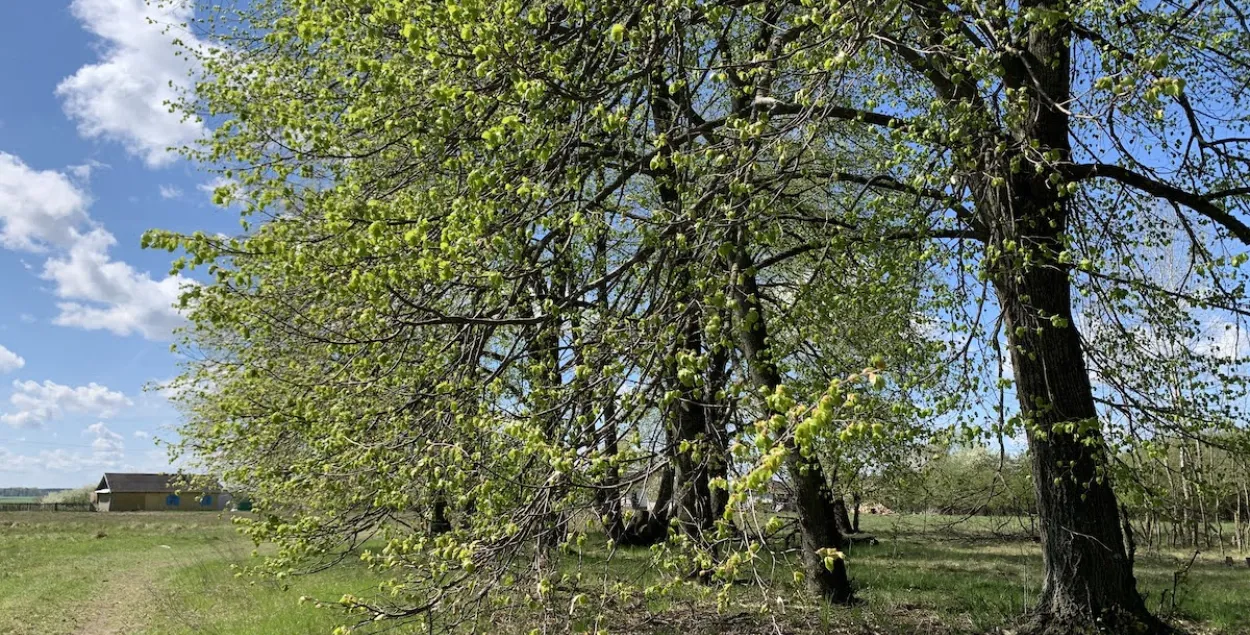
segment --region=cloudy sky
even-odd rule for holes
[[[171,333],[183,320],[171,306],[186,279],[168,275],[170,254],[139,250],[139,237],[149,228],[221,230],[234,224],[228,214],[211,206],[210,177],[166,149],[197,139],[203,127],[170,114],[163,104],[188,82],[188,64],[174,54],[173,36],[150,22],[178,24],[188,16],[184,9],[150,9],[143,0],[40,0],[0,2],[0,237],[0,486],[75,486],[95,481],[104,470],[157,470],[169,466],[155,438],[168,437],[178,415],[159,393],[143,391],[146,384],[167,380],[176,374],[176,359],[168,352]]]

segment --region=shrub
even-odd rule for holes
[[[89,503],[91,495],[95,488],[94,485],[85,485],[79,488],[63,490],[45,495],[41,500],[42,503],[49,504]]]

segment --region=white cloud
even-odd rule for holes
[[[203,383],[197,384],[192,384],[179,377],[174,377],[164,380],[160,380],[151,382],[145,386],[145,391],[150,392],[154,392],[167,402],[175,402],[190,393],[198,387],[202,388],[207,384]]]
[[[19,317],[20,321],[28,324],[33,323],[37,320],[34,316],[28,313],[22,313]]]
[[[143,430],[136,430],[132,433],[134,437],[140,439],[150,439],[150,434]]]
[[[106,164],[95,160],[88,160],[88,163],[69,166],[68,170],[70,174],[80,181],[85,182],[90,179],[95,170],[110,167]]]
[[[137,466],[129,463],[123,436],[110,429],[101,421],[84,428],[82,435],[92,437],[90,452],[63,449],[45,450],[33,455],[18,454],[5,447],[0,447],[0,472],[28,473],[42,471],[78,473],[124,468],[134,471],[154,471],[168,469],[168,459],[161,450],[152,450],[142,453],[143,465]]]
[[[226,189],[223,203],[228,204],[238,188],[238,181],[218,175],[208,181],[198,184],[196,189],[208,195],[208,197],[216,202],[216,194],[219,189]]]
[[[97,457],[112,456],[120,458],[124,451],[124,441],[121,435],[111,430],[102,422],[98,422],[87,427],[84,431],[83,435],[91,435],[95,437],[91,444],[94,453]]]
[[[49,471],[72,472],[77,472],[89,470],[113,469],[121,465],[121,455],[116,453],[109,453],[93,452],[89,454],[68,451],[64,449],[40,452],[38,456],[32,457],[23,457],[31,464]]]
[[[172,185],[159,185],[159,193],[162,199],[173,199],[180,198],[183,194],[182,190],[176,186]]]
[[[5,447],[0,447],[0,472],[7,472],[22,473],[30,471],[33,468],[40,467],[39,461],[34,457],[17,454]]]
[[[183,119],[180,114],[170,113],[167,103],[178,99],[180,92],[190,87],[195,67],[189,57],[177,55],[179,48],[173,41],[176,36],[165,27],[178,28],[193,16],[191,3],[175,0],[150,4],[144,0],[74,0],[70,9],[84,28],[99,38],[101,43],[98,63],[84,66],[57,86],[57,95],[61,97],[66,114],[76,122],[81,136],[119,141],[131,154],[142,158],[150,168],[167,165],[178,158],[167,149],[190,143],[200,137],[204,130],[202,123]],[[194,36],[179,29],[177,36],[190,46],[196,43]]]
[[[82,455],[76,452],[71,453],[63,449],[57,449],[52,451],[43,451],[37,459],[39,465],[44,468],[59,471],[66,471],[75,466],[82,464]]]
[[[220,175],[214,177],[208,181],[199,184],[195,187],[201,191],[210,195],[214,194],[218,188],[232,186],[238,183],[234,180]]]
[[[22,368],[25,364],[25,359],[14,353],[0,344],[0,373],[7,373]]]
[[[89,330],[106,330],[118,335],[141,334],[147,339],[158,340],[166,338],[184,320],[173,306],[186,279],[180,276],[168,276],[158,281],[145,272],[139,272],[125,262],[111,260],[107,251],[116,241],[112,235],[102,229],[96,229],[85,235],[63,256],[48,259],[44,264],[43,277],[54,282],[56,296],[66,301],[58,304],[61,313],[53,320],[56,325],[77,327]]]
[[[1198,353],[1215,357],[1219,359],[1232,361],[1244,358],[1250,355],[1250,335],[1243,328],[1219,318],[1210,318],[1204,325],[1204,331],[1193,346],[1193,350]]]
[[[71,387],[50,381],[39,382],[14,380],[13,384],[14,390],[9,400],[13,408],[12,412],[0,414],[0,421],[15,427],[38,427],[50,420],[59,418],[68,412],[89,414],[101,418],[109,418],[125,407],[132,405],[132,401],[122,393],[93,382],[85,386]]]
[[[93,221],[87,213],[89,196],[61,172],[32,170],[15,156],[0,152],[0,245],[13,250],[55,253],[43,263],[42,277],[53,282],[60,312],[53,323],[93,330],[106,330],[119,335],[137,333],[154,340],[165,339],[183,320],[173,305],[177,301],[181,286],[190,281],[180,276],[170,276],[157,280],[124,262],[112,260],[109,251],[116,241],[113,235]]]
[[[80,189],[64,174],[51,170],[41,171],[32,169],[15,156],[0,151],[0,246],[13,250],[42,252],[49,246],[67,246],[76,239],[77,233],[73,228],[87,220],[86,210],[90,201],[86,193]]]

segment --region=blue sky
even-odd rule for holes
[[[145,385],[165,382],[177,373],[176,359],[169,351],[171,334],[184,320],[171,306],[186,278],[168,276],[170,254],[139,250],[139,237],[150,227],[217,232],[237,229],[235,216],[211,205],[212,175],[201,172],[167,148],[190,143],[204,134],[203,126],[169,113],[164,103],[189,84],[193,68],[175,53],[174,36],[195,43],[193,35],[166,32],[162,25],[177,25],[190,17],[187,8],[150,6],[143,0],[10,0],[0,3],[0,486],[70,487],[96,481],[104,470],[150,471],[170,468],[164,451],[153,442],[157,438],[171,438],[179,415],[160,392],[144,392]],[[1211,350],[1243,358],[1250,350],[1250,339],[1244,332],[1212,327]]]
[[[139,250],[139,238],[147,228],[226,230],[235,224],[231,216],[211,205],[211,175],[199,171],[166,148],[192,142],[204,129],[168,113],[163,103],[188,83],[188,63],[174,55],[173,36],[146,20],[177,24],[188,16],[184,10],[148,7],[143,0],[44,0],[0,3],[0,247],[0,480],[0,486],[75,486],[95,481],[104,470],[145,471],[169,468],[164,452],[153,439],[170,436],[179,415],[159,392],[144,392],[144,385],[165,381],[177,374],[176,360],[169,350],[171,333],[184,319],[171,307],[185,278],[168,276],[170,254]]]

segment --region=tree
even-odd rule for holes
[[[971,308],[970,339],[1006,337],[1019,413],[996,424],[998,433],[1027,431],[1047,569],[1035,630],[1065,631],[1084,626],[1162,630],[1136,592],[1109,465],[1108,441],[1135,442],[1103,419],[1090,369],[1100,378],[1130,376],[1129,365],[1081,336],[1083,297],[1107,315],[1174,320],[1135,298],[1172,297],[1202,310],[1237,311],[1244,256],[1223,254],[1191,239],[1187,255],[1217,294],[1157,284],[1121,255],[1160,227],[1156,204],[1171,205],[1176,224],[1245,242],[1242,137],[1243,38],[1236,6],[1109,6],[1102,2],[960,3],[652,2],[551,4],[269,0],[206,22],[219,49],[203,53],[207,74],[187,112],[226,118],[196,158],[228,166],[246,213],[278,212],[241,240],[157,235],[154,244],[188,249],[193,263],[211,262],[220,283],[194,294],[197,339],[224,343],[244,374],[232,397],[245,404],[257,378],[284,364],[303,381],[277,375],[257,411],[337,412],[346,439],[302,466],[311,473],[342,454],[387,468],[439,455],[465,477],[436,480],[432,489],[499,504],[492,526],[501,549],[561,526],[544,522],[578,505],[579,476],[615,479],[632,457],[612,449],[632,408],[674,422],[668,456],[698,500],[682,507],[715,509],[698,466],[682,465],[702,426],[695,390],[719,355],[751,386],[730,382],[725,405],[759,413],[759,465],[732,488],[765,487],[784,465],[796,488],[808,584],[833,600],[850,599],[837,529],[819,521],[833,505],[826,469],[814,449],[859,433],[886,378],[877,369],[823,388],[784,375],[788,318],[765,306],[762,289],[779,266],[807,267],[813,279],[858,269],[865,254],[890,254],[902,275],[885,279],[874,295],[923,299],[931,321]],[[414,419],[438,422],[440,431],[415,448],[409,438]],[[482,457],[516,452],[503,482]],[[614,387],[636,386],[634,403],[617,408]],[[1201,410],[1173,418],[1188,430],[1204,427]],[[1110,404],[1134,412],[1151,412],[1152,401]],[[557,469],[543,481],[532,456]],[[283,315],[265,318],[267,302],[279,302]],[[967,393],[978,390],[980,375],[965,376]],[[350,446],[363,431],[375,445]]]
[[[786,52],[818,63],[823,70],[785,95],[769,95],[762,105],[779,118],[834,119],[872,127],[897,154],[879,170],[919,195],[946,202],[944,217],[978,243],[973,270],[993,287],[1007,337],[1022,422],[1028,434],[1043,534],[1046,576],[1035,629],[1062,632],[1096,624],[1115,629],[1163,630],[1137,594],[1108,471],[1102,428],[1074,307],[1073,288],[1123,298],[1126,286],[1146,295],[1168,292],[1132,273],[1124,278],[1094,250],[1129,248],[1138,230],[1152,226],[1149,210],[1158,201],[1173,206],[1182,225],[1211,225],[1219,235],[1246,242],[1248,228],[1225,205],[1244,205],[1244,160],[1239,153],[1245,113],[1235,106],[1231,118],[1212,119],[1194,101],[1239,103],[1234,87],[1245,83],[1243,52],[1231,43],[1244,37],[1235,8],[1109,7],[1102,3],[1038,2],[1020,5],[903,3],[893,5],[841,3],[795,15]],[[1193,245],[1190,255],[1208,276],[1238,278],[1241,258],[1212,257],[1204,245]],[[818,36],[804,37],[804,31],[840,38],[833,57],[814,54]],[[1198,306],[1236,307],[1223,298],[1183,295]],[[881,88],[861,97],[840,88],[862,89],[855,79],[871,77]],[[1190,143],[1129,145],[1129,138],[1181,138]],[[1107,216],[1112,200],[1120,202],[1119,218]],[[1170,168],[1179,172],[1173,181],[1159,175]]]
[[[91,502],[91,495],[95,489],[95,485],[86,485],[81,487],[73,489],[56,491],[45,495],[38,501],[44,504],[86,504]]]
[[[788,190],[799,171],[786,167],[785,150],[758,143],[767,117],[736,89],[714,88],[709,75],[687,85],[704,61],[760,54],[779,45],[772,25],[730,21],[730,33],[711,28],[705,16],[662,5],[530,8],[512,4],[420,9],[417,22],[385,5],[268,3],[249,6],[237,31],[217,31],[222,50],[204,54],[209,79],[198,86],[200,112],[230,114],[198,159],[229,162],[246,215],[277,208],[277,215],[240,239],[155,236],[152,243],[191,251],[190,264],[208,262],[219,283],[189,295],[197,325],[189,343],[225,344],[206,369],[233,363],[238,383],[217,382],[213,410],[234,399],[231,421],[295,409],[311,424],[329,411],[346,433],[352,421],[376,421],[367,434],[393,460],[411,461],[444,442],[472,460],[507,440],[495,438],[510,420],[542,431],[519,439],[557,468],[558,481],[520,486],[525,519],[566,515],[573,471],[603,472],[598,437],[641,409],[657,409],[669,424],[679,508],[704,528],[715,509],[708,471],[683,457],[719,455],[726,442],[702,413],[717,400],[695,394],[702,372],[728,362],[727,350],[758,351],[764,338],[714,324],[733,314],[727,299],[740,293],[725,246],[736,241],[772,265],[805,252],[782,248],[791,239],[763,222],[761,208],[742,194],[760,185],[778,193],[778,214],[803,202]],[[844,602],[851,597],[845,576],[829,578],[823,552],[841,547],[842,537],[822,520],[831,495],[816,457],[800,458],[792,433],[780,429],[802,502],[810,581],[817,592]],[[640,406],[612,409],[615,421],[604,420],[602,402],[585,405],[585,389],[635,383]],[[387,438],[420,415],[448,433],[426,435],[424,451],[402,437],[398,456]],[[353,457],[347,439],[302,456],[301,471]],[[593,321],[594,345],[577,343],[569,328],[576,320],[584,333]],[[558,523],[517,529],[524,536],[559,534]],[[780,390],[781,375],[764,369],[758,386]],[[457,486],[441,479],[423,497],[442,497]],[[253,475],[280,484],[291,465]],[[207,440],[221,441],[221,427],[203,417]],[[380,448],[367,446],[356,460],[377,462]],[[703,114],[727,108],[735,115],[709,123]],[[256,462],[271,463],[253,440]],[[460,446],[461,433],[475,439],[472,449]],[[489,466],[477,465],[464,472],[483,476]],[[696,41],[715,42],[720,49],[692,47]],[[360,475],[359,489],[377,475]],[[273,375],[273,390],[258,380]],[[698,443],[719,443],[700,453]]]

